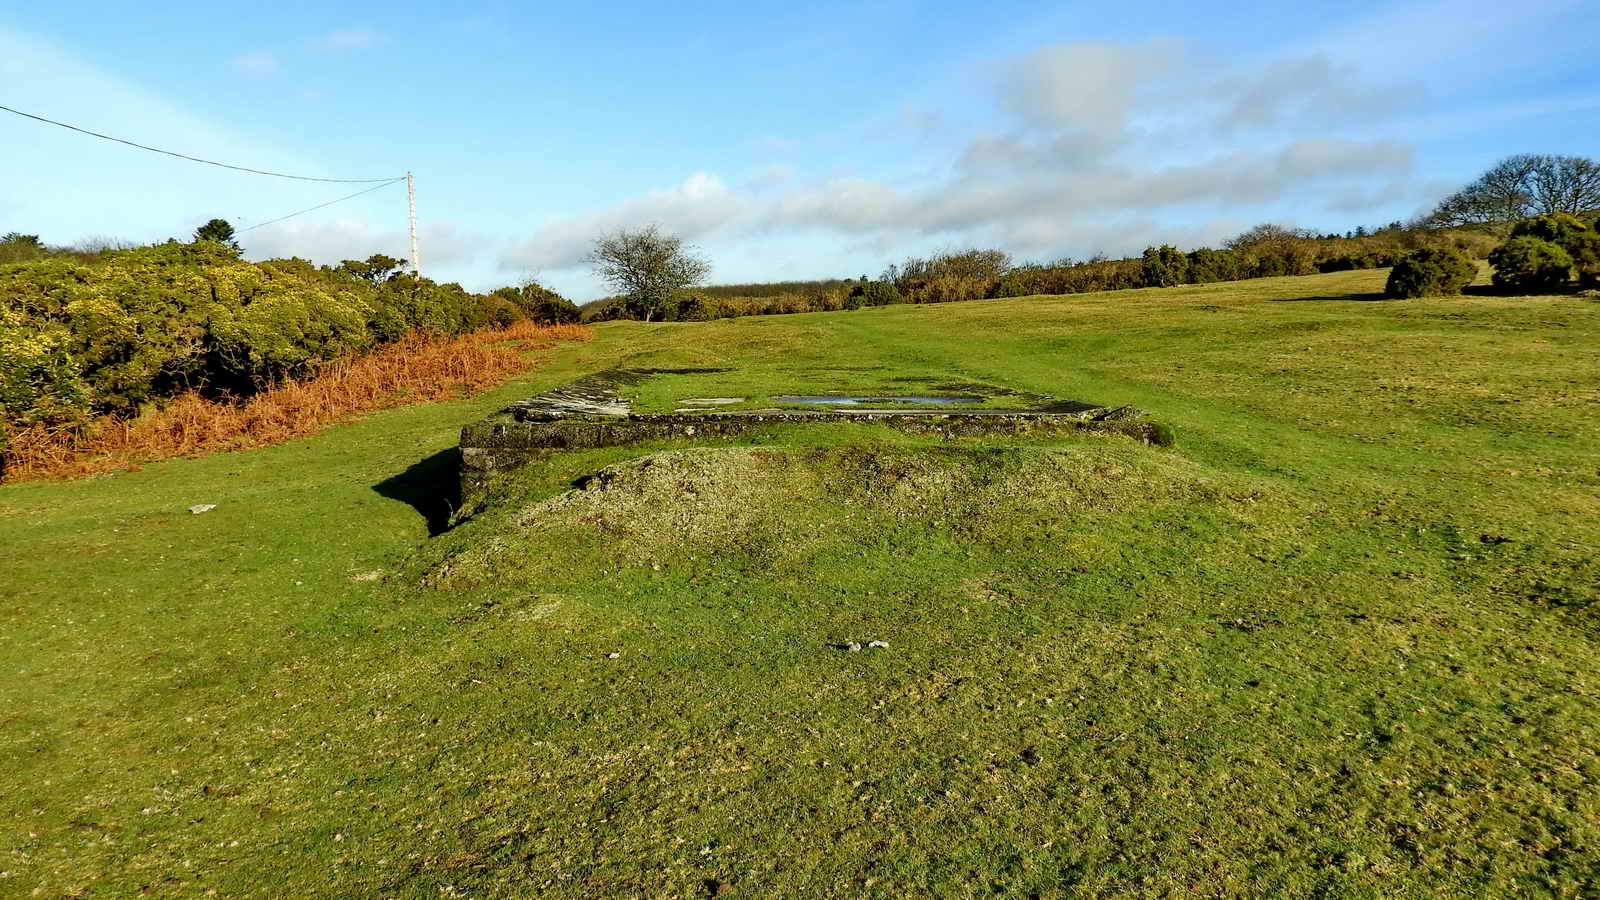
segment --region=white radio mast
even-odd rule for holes
[[[406,175],[408,195],[409,221],[411,252],[411,260],[414,276],[420,278],[420,263],[418,247],[414,179],[412,173],[408,171]]]

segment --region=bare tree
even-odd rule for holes
[[[1509,224],[1535,215],[1559,213],[1579,214],[1600,207],[1600,164],[1587,158],[1538,154],[1519,154],[1503,159],[1473,182],[1442,201],[1423,223],[1436,227]]]
[[[1315,233],[1306,229],[1292,228],[1272,223],[1263,223],[1225,241],[1224,248],[1231,250],[1247,249],[1265,245],[1276,245],[1300,241],[1316,237]]]
[[[1540,214],[1568,213],[1577,214],[1600,208],[1600,165],[1591,159],[1569,156],[1544,157],[1543,164],[1535,169],[1532,177],[1535,204]]]
[[[654,224],[637,230],[623,229],[596,239],[589,260],[597,274],[627,298],[630,313],[646,321],[669,318],[676,304],[674,294],[682,289],[699,283],[711,272],[711,263],[695,254],[695,247],[687,245],[677,236],[664,233]]]

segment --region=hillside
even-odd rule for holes
[[[593,342],[558,345],[534,373],[473,399],[392,409],[279,447],[164,463],[89,481],[0,486],[0,653],[13,672],[1,685],[0,893],[429,896],[1162,896],[1184,893],[1308,896],[1558,895],[1600,893],[1600,567],[1600,304],[1577,296],[1381,300],[1384,270],[1207,285],[668,324],[604,323]],[[1173,449],[1116,439],[936,441],[864,426],[776,429],[712,447],[678,443],[565,453],[531,468],[491,508],[446,532],[459,427],[516,399],[615,365],[730,369],[641,387],[647,405],[687,397],[970,384],[1147,409],[1179,434]]]

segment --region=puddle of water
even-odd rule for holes
[[[772,396],[773,401],[792,404],[837,405],[846,406],[876,404],[883,404],[917,406],[937,406],[983,403],[984,397],[972,395],[950,396],[884,396],[862,395],[831,395],[817,396],[795,395]]]

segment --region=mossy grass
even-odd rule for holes
[[[1379,299],[1385,273],[1361,271],[1236,284],[665,325],[601,324],[594,343],[563,346],[527,378],[472,400],[395,409],[281,447],[170,462],[83,482],[0,487],[0,648],[2,893],[61,895],[610,896],[1031,896],[1582,896],[1600,891],[1600,628],[1600,425],[1593,416],[1600,307],[1577,297]],[[710,449],[683,442],[563,453],[524,470],[486,510],[446,532],[456,430],[512,400],[605,368],[632,365],[729,367],[659,383],[662,399],[833,389],[877,391],[908,377],[1141,407],[1183,435],[1166,449],[1119,439],[936,441],[871,426],[776,428]]]

